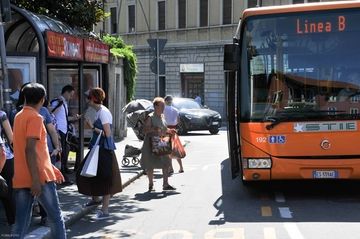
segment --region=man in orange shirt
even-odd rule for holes
[[[14,151],[14,174],[13,183],[16,205],[16,212],[15,223],[12,229],[12,238],[23,238],[26,234],[31,218],[32,207],[36,196],[48,215],[47,219],[50,225],[52,239],[53,238],[65,239],[66,235],[64,221],[62,216],[56,189],[56,183],[61,183],[65,180],[61,173],[51,162],[48,150],[46,136],[46,130],[44,125],[42,116],[38,113],[43,104],[46,95],[46,91],[43,85],[36,83],[30,83],[25,86],[21,92],[24,96],[25,100],[24,108],[15,116],[13,133]]]

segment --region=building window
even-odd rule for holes
[[[359,100],[358,96],[354,96],[350,97],[350,102],[353,103],[358,103],[359,101]]]
[[[131,34],[131,32],[135,32],[135,5],[129,5],[128,8],[128,28],[129,28],[128,30]]]
[[[200,27],[203,27],[208,26],[208,0],[200,0]]]
[[[186,0],[178,0],[178,27],[179,29],[184,28],[186,28]]]
[[[223,0],[223,22],[224,26],[226,24],[231,24],[232,22],[232,0]]]
[[[111,12],[110,19],[110,29],[111,33],[117,33],[117,14],[116,7],[112,7],[114,8],[110,8],[110,14]]]
[[[258,5],[257,0],[248,0],[248,8],[253,8],[257,6]]]
[[[158,30],[165,30],[165,1],[159,1],[158,4]]]
[[[356,108],[350,108],[350,114],[353,114],[357,115],[358,113],[358,109]]]

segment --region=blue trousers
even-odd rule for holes
[[[61,213],[61,210],[56,189],[56,184],[53,182],[47,182],[42,188],[40,196],[36,198],[44,208],[47,214],[47,219],[50,225],[51,233],[51,237],[54,239],[66,239],[66,233],[65,229],[64,220]],[[32,209],[35,197],[30,194],[30,188],[21,188],[19,189],[14,189],[15,200],[16,204],[16,212],[15,223],[12,229],[12,238],[24,238],[26,234],[31,221]]]

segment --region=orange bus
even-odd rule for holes
[[[224,66],[226,85],[226,95],[229,157],[231,162],[232,178],[240,176],[244,183],[259,180],[294,179],[321,179],[325,178],[346,179],[360,179],[360,5],[360,1],[345,1],[341,2],[314,3],[284,6],[262,7],[245,10],[240,21],[232,44],[224,45]]]

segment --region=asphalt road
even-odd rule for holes
[[[146,176],[142,176],[131,184],[121,193],[114,196],[111,200],[110,212],[112,217],[106,221],[92,221],[91,217],[97,214],[95,210],[71,226],[68,230],[68,238],[104,238],[169,239],[191,238],[220,239],[229,238],[246,239],[358,239],[360,234],[359,214],[360,208],[360,181],[280,181],[258,184],[244,188],[239,179],[231,180],[228,160],[226,131],[222,130],[218,135],[211,135],[206,131],[191,133],[181,138],[191,142],[186,146],[187,156],[183,161],[185,172],[181,174],[176,173],[170,177],[170,183],[179,189],[173,192],[165,192],[161,190],[162,180],[160,170],[155,173],[155,192],[147,193],[148,183]],[[178,171],[178,166],[174,160],[174,169]]]

